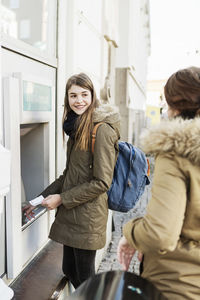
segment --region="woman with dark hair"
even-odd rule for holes
[[[172,75],[168,80],[165,86],[164,91],[168,107],[168,115],[170,120],[161,122],[157,128],[153,128],[144,132],[141,138],[141,143],[143,150],[147,153],[155,155],[155,166],[151,199],[147,207],[146,216],[129,221],[122,230],[124,235],[121,239],[118,246],[118,258],[124,269],[128,269],[130,261],[136,250],[143,254],[143,268],[141,276],[149,280],[169,299],[175,300],[179,299],[195,300],[200,299],[200,189],[200,77],[200,68],[192,67],[186,69],[180,70]]]
[[[48,209],[57,209],[55,220],[50,231],[49,237],[53,240],[63,244],[63,272],[76,288],[84,281],[95,273],[95,260],[96,250],[104,247],[106,240],[106,231],[108,212],[107,193],[112,181],[113,173],[118,151],[117,144],[119,137],[119,128],[120,124],[118,111],[111,106],[107,105],[101,105],[97,99],[93,84],[89,77],[84,73],[80,73],[69,78],[66,85],[63,119],[63,135],[66,134],[69,138],[67,144],[67,161],[63,174],[41,193],[44,198],[42,205]],[[93,154],[91,147],[92,131],[95,124],[100,122],[104,122],[97,131],[95,145]],[[31,206],[27,209],[26,214],[30,215],[35,206]]]

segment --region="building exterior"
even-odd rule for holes
[[[66,79],[74,73],[84,71],[91,77],[95,85],[98,96],[104,102],[109,101],[114,105],[119,106],[122,117],[122,138],[129,141],[137,141],[140,129],[145,125],[146,79],[146,68],[150,47],[149,0],[77,0],[0,0],[1,23],[0,56],[1,91],[0,106],[0,144],[9,151],[10,162],[5,160],[5,168],[11,172],[0,174],[0,182],[7,175],[7,183],[10,177],[9,193],[1,195],[1,249],[5,249],[0,255],[0,275],[9,286],[45,247],[48,241],[48,232],[54,218],[54,212],[47,212],[41,208],[36,211],[36,218],[31,221],[27,220],[23,214],[23,205],[37,195],[46,186],[62,173],[65,163],[65,154],[66,150],[63,144],[61,127]],[[111,237],[111,215],[108,224],[108,243]],[[97,267],[102,256],[103,250],[98,253]]]
[[[121,131],[123,140],[134,143],[137,147],[138,143],[138,140],[141,130],[145,125],[146,88],[147,62],[147,58],[150,54],[150,39],[149,16],[149,1],[127,1],[125,6],[124,2],[120,1],[120,6],[119,25],[120,23],[119,34],[121,43],[119,49],[117,49],[116,75],[115,88],[115,97],[116,105],[120,106],[120,111],[122,118],[122,126]]]

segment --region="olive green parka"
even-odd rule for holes
[[[119,114],[117,109],[107,104],[101,106],[95,110],[93,117],[94,123],[105,122],[98,128],[97,132],[93,156],[90,148],[87,152],[76,148],[76,143],[73,139],[69,138],[67,144],[67,158],[66,167],[62,175],[41,194],[45,197],[51,194],[60,194],[62,203],[57,210],[55,220],[51,228],[49,236],[51,239],[68,246],[83,249],[92,250],[96,250],[104,247],[106,240],[106,231],[108,214],[107,193],[112,181],[113,173],[118,151],[117,147],[117,143],[120,136],[119,130],[120,124]]]
[[[171,300],[196,300],[200,299],[200,119],[196,118],[192,120],[185,120],[176,119],[169,121],[161,122],[157,128],[152,129],[144,134],[142,138],[142,148],[147,153],[153,154],[156,156],[152,192],[152,197],[147,207],[147,211],[144,217],[129,221],[123,228],[123,232],[129,243],[135,248],[144,253],[144,260],[142,277],[146,278],[155,284],[157,288],[163,292],[164,296]]]

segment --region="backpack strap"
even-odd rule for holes
[[[148,158],[146,158],[147,160],[148,168],[147,172],[147,176],[150,176],[150,163]]]
[[[104,123],[102,122],[100,122],[96,124],[93,129],[92,134],[92,144],[91,151],[92,149],[92,154],[94,154],[94,147],[96,138],[96,134],[98,127],[102,124]]]

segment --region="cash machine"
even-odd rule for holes
[[[26,218],[23,212],[23,207],[32,199],[38,196],[44,189],[51,182],[55,179],[55,72],[53,68],[49,68],[45,65],[41,67],[38,63],[24,58],[17,57],[17,60],[23,59],[26,66],[25,69],[19,61],[20,68],[16,64],[16,70],[20,69],[21,72],[13,72],[9,72],[8,66],[3,77],[4,130],[5,147],[11,151],[11,185],[9,193],[6,200],[6,225],[7,247],[7,274],[9,278],[15,278],[48,241],[48,235],[50,227],[54,219],[55,212],[47,210],[41,206],[35,209],[35,217],[30,220]],[[16,54],[5,53],[6,58],[16,63]]]

